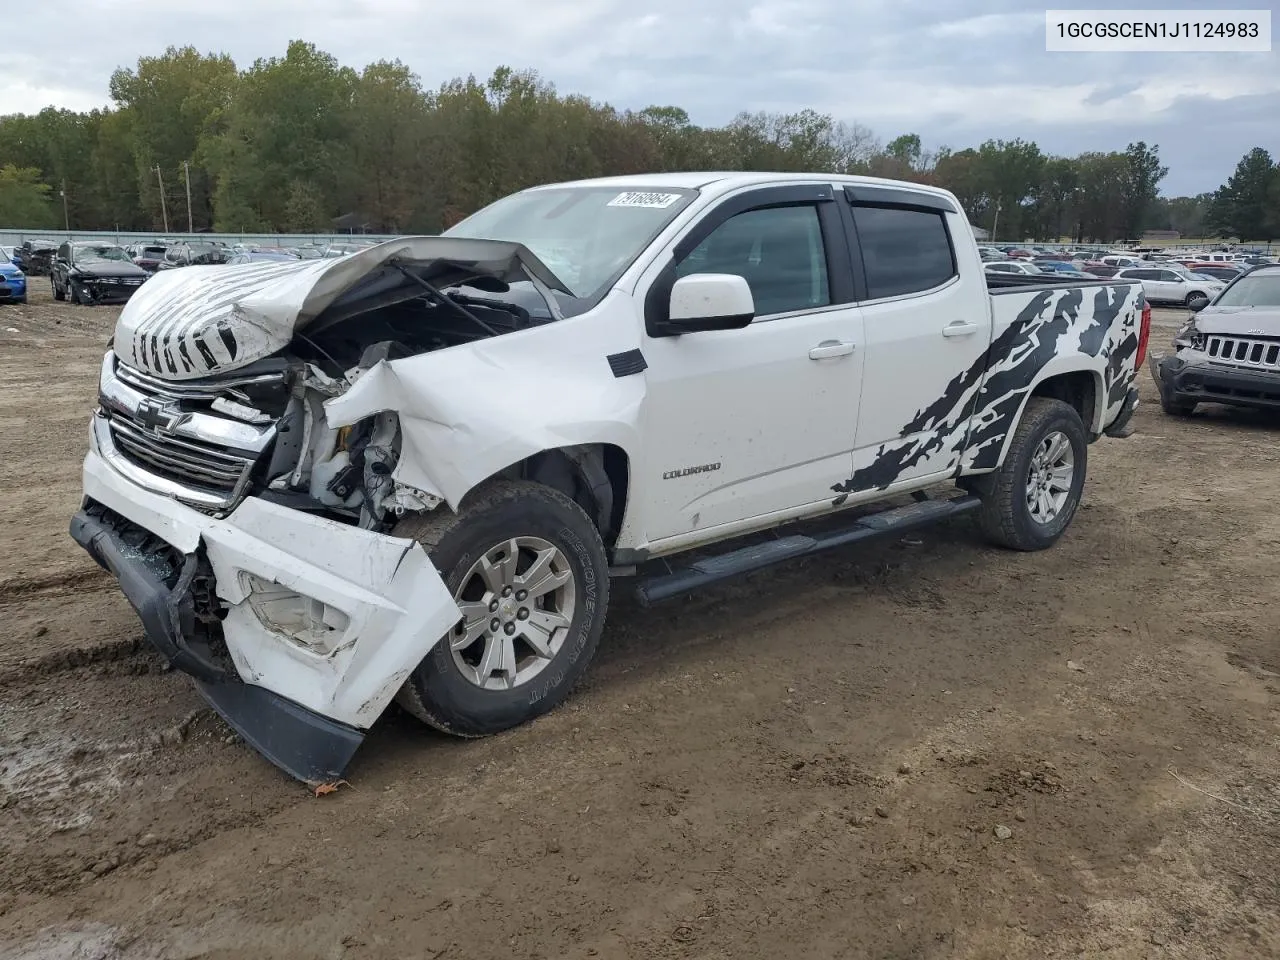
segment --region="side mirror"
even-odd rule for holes
[[[753,296],[747,281],[743,277],[730,274],[708,274],[690,274],[676,280],[671,289],[669,312],[666,324],[672,335],[693,332],[739,329],[748,326],[756,315]]]

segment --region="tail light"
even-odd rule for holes
[[[1141,317],[1135,369],[1140,369],[1145,362],[1148,345],[1152,315],[1152,309],[1149,303],[1144,301]]]

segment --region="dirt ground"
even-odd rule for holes
[[[99,360],[116,310],[55,305],[0,308],[0,881],[0,959],[132,958],[781,958],[1264,957],[1280,955],[1280,448],[1275,421],[1217,408],[1181,422],[1161,414],[1145,370],[1135,436],[1092,446],[1085,506],[1055,549],[1026,556],[985,547],[967,518],[896,542],[800,562],[646,612],[616,582],[613,614],[590,679],[565,706],[529,726],[483,741],[450,741],[391,714],[375,729],[338,792],[317,799],[236,740],[181,675],[163,671],[117,589],[67,538]],[[1160,311],[1152,345],[1164,350],[1181,314]]]

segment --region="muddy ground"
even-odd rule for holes
[[[1280,472],[1276,422],[1217,408],[1180,421],[1160,413],[1144,370],[1137,435],[1093,446],[1085,505],[1066,538],[1052,551],[1024,556],[985,547],[967,519],[901,541],[800,562],[648,612],[619,596],[591,677],[566,706],[534,724],[485,741],[452,741],[389,715],[360,751],[345,788],[318,799],[262,761],[209,714],[185,677],[162,671],[118,591],[67,538],[98,364],[116,310],[53,305],[0,308],[0,922],[0,958],[776,958],[1263,957],[1280,955]],[[1160,312],[1153,342],[1162,349],[1181,314]]]

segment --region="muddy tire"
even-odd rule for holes
[[[993,474],[985,489],[979,520],[985,537],[994,544],[1017,550],[1032,551],[1051,547],[1068,527],[1079,505],[1086,474],[1088,445],[1084,426],[1077,411],[1065,402],[1045,397],[1030,397],[1014,435],[1003,466]]]
[[[55,301],[65,301],[67,295],[59,286],[55,278],[51,277],[52,294]]]
[[[431,650],[398,693],[397,702],[412,715],[443,732],[464,737],[484,736],[517,726],[551,710],[569,695],[595,653],[604,624],[609,588],[608,563],[598,530],[579,504],[550,487],[528,481],[491,481],[467,496],[457,514],[444,504],[434,511],[403,520],[393,532],[422,544],[465,614],[462,620]]]

